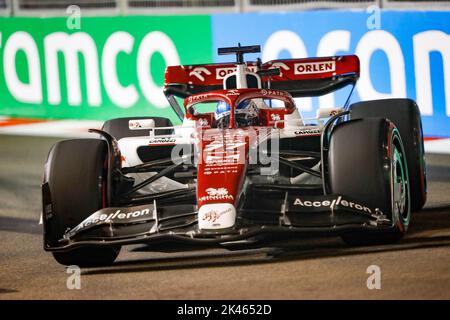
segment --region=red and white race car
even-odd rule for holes
[[[244,53],[261,51],[259,46],[220,48],[218,54],[236,54],[237,61],[233,63],[166,67],[164,94],[183,124],[174,127],[169,119],[158,117],[112,119],[106,122],[101,130],[92,130],[99,138],[67,140],[57,143],[51,149],[45,165],[42,191],[45,250],[51,251],[59,264],[84,266],[112,264],[123,245],[167,240],[168,247],[172,240],[211,245],[231,244],[274,234],[336,234],[352,245],[392,242],[401,238],[408,228],[411,212],[421,209],[426,200],[426,177],[420,112],[415,102],[407,99],[395,99],[361,102],[349,105],[350,97],[344,105],[320,110],[314,119],[304,119],[296,106],[294,98],[323,95],[347,86],[354,87],[359,76],[359,60],[355,55],[316,58],[245,62]]]

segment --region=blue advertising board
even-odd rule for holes
[[[366,11],[362,10],[350,11],[324,10],[289,13],[277,13],[221,14],[212,16],[213,48],[234,46],[239,42],[243,45],[262,44],[262,61],[280,58],[315,56],[325,56],[356,53],[361,59],[361,76],[352,101],[400,97],[406,97],[416,100],[423,116],[424,132],[426,136],[443,137],[450,137],[450,12],[410,11],[381,11],[374,7]],[[298,104],[306,117],[313,116],[317,108],[343,104],[345,94],[339,93],[318,98],[301,99]],[[229,61],[230,57],[215,54],[215,62]],[[247,59],[257,59],[257,55],[249,55]]]

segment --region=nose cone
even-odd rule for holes
[[[239,198],[244,180],[247,165],[248,145],[248,139],[245,131],[237,129],[226,130],[225,131],[213,129],[204,131],[200,144],[200,148],[201,154],[199,158],[197,182],[197,201],[199,209],[199,227],[205,226],[211,229],[224,228],[228,228],[234,225],[234,221],[236,214],[235,207]],[[221,216],[215,220],[223,219],[222,216],[226,216],[227,222],[220,223],[214,226],[210,220],[214,220],[217,215]]]
[[[210,230],[225,229],[233,227],[235,223],[236,217],[236,211],[234,205],[227,203],[214,203],[212,204],[206,204],[200,207],[198,215],[198,221],[199,229],[204,230]]]

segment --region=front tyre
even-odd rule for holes
[[[45,166],[44,181],[42,189],[44,220],[44,245],[48,248],[58,246],[58,242],[63,236],[66,231],[76,226],[96,211],[104,206],[104,192],[106,173],[105,167],[107,151],[107,146],[105,141],[97,139],[76,139],[58,142],[50,150]],[[120,247],[83,247],[64,252],[54,252],[53,255],[56,261],[63,265],[96,266],[109,265],[113,263],[120,251]]]
[[[332,133],[331,137],[329,155],[329,171],[331,192],[350,196],[372,208],[378,208],[392,223],[392,228],[386,231],[360,232],[354,232],[342,235],[343,240],[350,245],[369,245],[391,243],[397,241],[404,236],[408,228],[411,212],[410,185],[408,175],[408,170],[404,147],[399,132],[393,123],[388,120],[379,118],[368,118],[348,122],[338,125]]]
[[[353,104],[349,107],[351,119],[358,119],[372,117],[384,118],[388,119],[394,123],[400,134],[403,144],[408,165],[408,174],[410,183],[411,195],[411,211],[416,212],[422,209],[426,201],[427,195],[427,185],[424,146],[421,119],[419,108],[413,100],[407,99],[385,99],[383,100],[364,101]]]

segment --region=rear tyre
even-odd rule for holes
[[[329,153],[329,166],[330,188],[332,193],[346,195],[359,201],[370,208],[378,208],[392,223],[392,229],[381,231],[377,230],[343,234],[342,238],[348,245],[369,245],[390,243],[399,240],[405,233],[408,227],[410,219],[410,192],[407,165],[405,153],[400,135],[394,124],[386,119],[376,118],[367,118],[340,124],[332,131]]]
[[[143,136],[148,135],[148,132],[144,130],[129,130],[129,120],[152,119],[155,123],[155,127],[172,127],[173,125],[169,119],[161,117],[130,117],[128,118],[118,118],[109,120],[104,123],[102,130],[110,134],[117,140],[127,137],[132,137]],[[155,133],[158,135],[162,135],[171,134],[172,130],[159,130]]]
[[[410,181],[411,195],[411,212],[419,211],[424,206],[427,196],[427,186],[424,148],[421,118],[419,109],[417,105],[413,100],[407,99],[386,99],[382,100],[364,101],[350,105],[351,119],[355,119],[371,117],[387,118],[395,124],[401,136],[408,165],[408,173]]]
[[[76,139],[56,143],[51,149],[45,165],[43,192],[44,231],[44,242],[47,247],[58,246],[58,240],[62,238],[66,231],[76,226],[93,213],[103,207],[103,189],[105,185],[105,161],[107,153],[107,146],[105,141],[97,139]],[[65,252],[54,252],[53,255],[56,261],[64,265],[93,266],[109,265],[113,263],[120,251],[120,247],[84,247]]]

